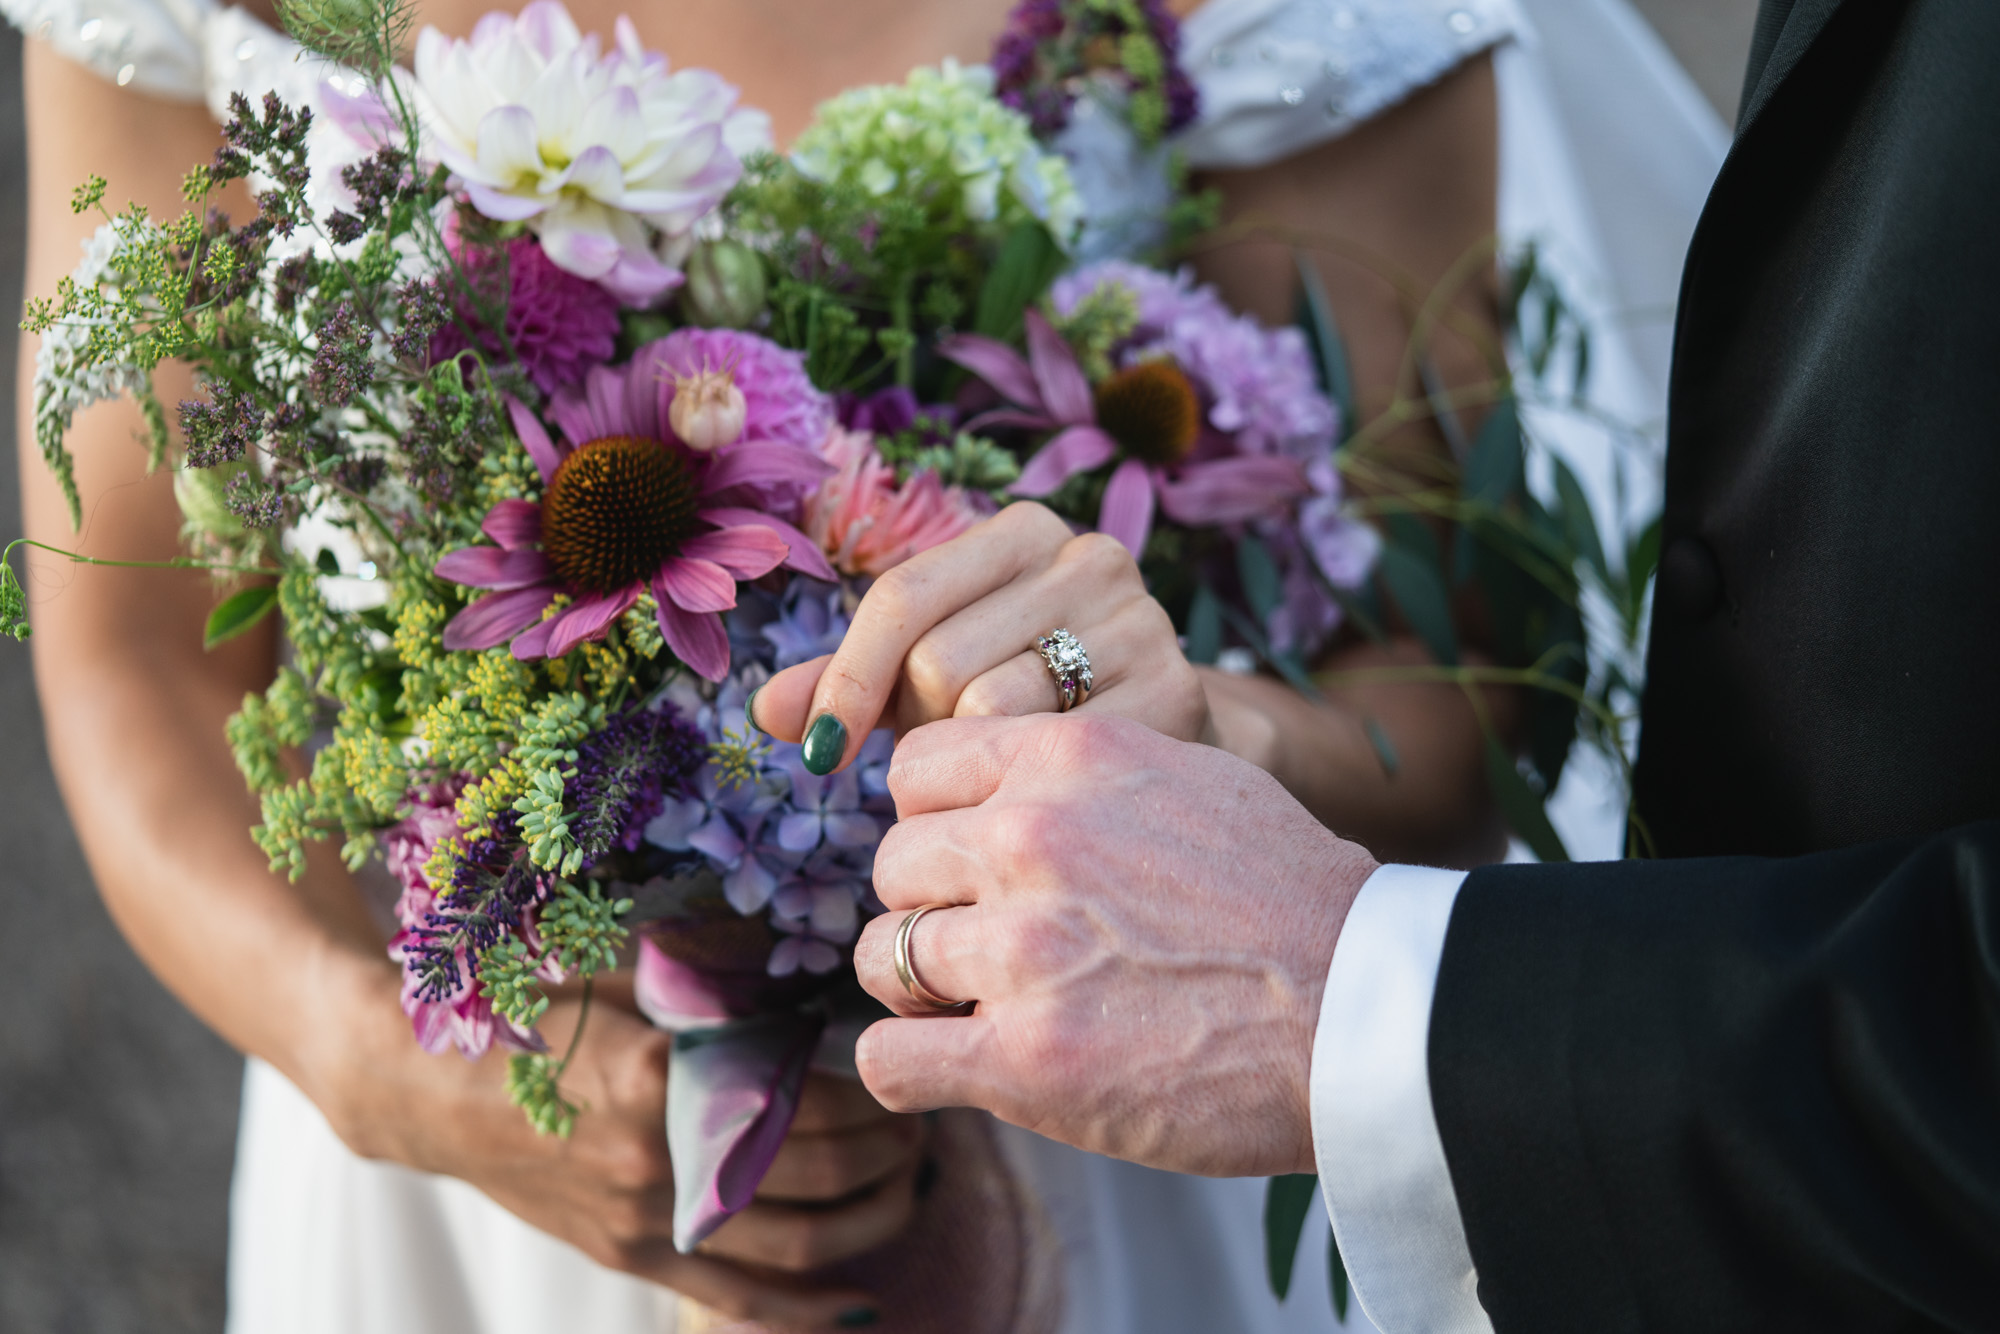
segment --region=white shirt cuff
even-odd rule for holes
[[[1477,1299],[1475,1274],[1431,1101],[1426,1050],[1432,1003],[1451,912],[1466,873],[1387,864],[1363,885],[1344,922],[1328,977],[1313,1050],[1310,1083],[1312,1127],[1320,1182],[1353,1290],[1365,1312],[1385,1334],[1492,1334],[1492,1325]]]

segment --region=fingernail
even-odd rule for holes
[[[814,721],[803,743],[803,762],[807,770],[816,775],[827,775],[838,765],[844,754],[847,743],[847,728],[833,713],[825,713]]]
[[[872,1308],[857,1308],[841,1313],[836,1320],[836,1326],[840,1328],[860,1328],[875,1325],[879,1319],[879,1312]]]
[[[755,700],[763,687],[761,684],[754,688],[745,700],[744,709],[745,720],[748,726],[758,732],[768,735],[755,718],[754,709]]]

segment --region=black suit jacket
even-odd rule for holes
[[[2000,822],[2000,603],[2000,0],[1765,0],[1737,137],[1692,242],[1682,292],[1671,397],[1664,551],[1656,599],[1635,806],[1663,860],[1592,866],[1486,868],[1466,881],[1447,936],[1429,1038],[1433,1100],[1486,1306],[1499,1332],[2000,1330]]]

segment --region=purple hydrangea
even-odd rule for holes
[[[642,831],[646,843],[699,858],[718,876],[729,905],[747,917],[763,913],[779,937],[767,966],[772,977],[832,972],[855,937],[863,915],[881,910],[872,892],[873,851],[894,813],[885,778],[893,741],[888,731],[877,731],[865,742],[857,762],[841,773],[820,777],[805,769],[800,746],[772,741],[758,752],[754,775],[728,774],[712,759],[694,775],[686,792],[667,796]],[[663,694],[698,736],[711,743],[754,736],[743,714],[748,695],[779,668],[822,655],[836,647],[847,630],[846,592],[837,585],[797,579],[761,622],[759,651],[706,696],[691,680],[677,680]]]

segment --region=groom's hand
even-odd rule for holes
[[[1376,864],[1364,850],[1331,834],[1264,772],[1215,748],[1170,740],[1138,724],[1080,715],[953,719],[918,728],[898,748],[889,779],[899,813],[875,860],[876,891],[891,911],[870,923],[856,951],[866,988],[906,1017],[878,1022],[862,1036],[857,1059],[867,1086],[893,1110],[970,1104],[1061,1142],[1163,1168],[1218,1176],[1313,1171],[1308,1088],[1311,1047],[1328,967],[1349,905]],[[979,1002],[971,1016],[939,1016],[912,1001],[894,969],[893,940],[908,911],[934,902],[955,905],[923,916],[911,936],[917,979],[935,995]]]

